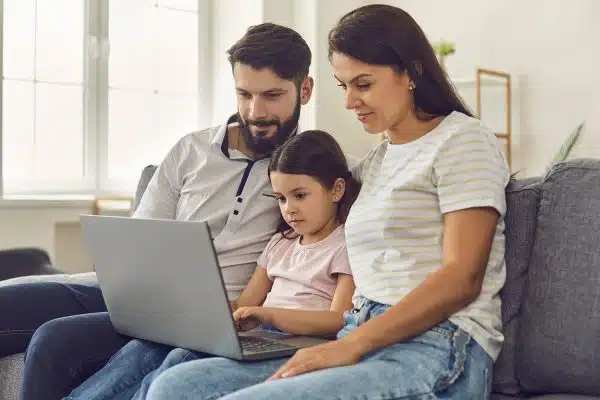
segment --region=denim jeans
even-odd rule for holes
[[[142,340],[135,339],[126,344],[104,367],[74,390],[66,399],[73,400],[78,399],[85,400],[89,399],[102,400],[141,400],[146,398],[150,385],[161,373],[174,366],[182,363],[202,358],[211,357],[210,355]],[[281,332],[276,328],[268,326],[263,326],[260,328],[277,332]]]
[[[117,352],[104,367],[71,392],[66,398],[70,400],[74,399],[117,400],[144,399],[151,383],[158,375],[172,366],[203,357],[201,353],[143,340],[135,339],[130,341]]]
[[[110,321],[107,312],[65,317],[53,320],[41,326],[35,333],[27,350],[21,394],[21,400],[60,399],[105,365],[108,360],[123,346],[131,339],[117,334]]]
[[[329,369],[271,382],[264,382],[288,359],[280,359],[249,363],[220,358],[201,359],[176,366],[161,374],[151,386],[147,396],[148,400],[181,399],[209,399],[222,398],[227,400],[248,399],[283,399],[287,400],[306,399],[440,399],[480,400],[488,398],[490,393],[493,361],[469,335],[450,322],[446,321],[411,340],[397,343],[369,354],[356,365]],[[345,314],[345,325],[337,337],[342,337],[368,319],[383,313],[389,306],[367,301],[359,311]]]
[[[21,283],[0,287],[0,357],[23,352],[26,348],[35,331],[43,324],[53,319],[73,315],[106,311],[106,307],[99,287],[95,285],[70,284],[51,282],[38,282],[34,283]]]

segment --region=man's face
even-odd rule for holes
[[[237,92],[238,116],[244,141],[247,147],[256,154],[268,155],[278,146],[286,141],[292,133],[296,130],[300,113],[300,106],[308,101],[312,87],[312,81],[309,77],[303,82],[299,92],[294,81],[281,78],[271,70],[267,68],[255,69],[246,64],[236,63],[233,69],[233,73]]]

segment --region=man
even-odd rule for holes
[[[296,132],[301,106],[308,102],[312,94],[313,80],[308,75],[311,58],[310,48],[296,31],[273,24],[262,24],[250,28],[243,37],[228,50],[237,94],[238,113],[228,119],[225,124],[187,135],[172,148],[156,171],[133,216],[140,218],[171,218],[181,220],[204,220],[208,222],[230,300],[234,300],[253,272],[257,258],[275,231],[280,218],[277,201],[261,194],[270,189],[267,173],[268,158],[272,151]],[[8,346],[0,344],[0,356],[22,351],[33,330],[46,321],[51,320],[36,331],[28,348],[22,393],[22,399],[60,398],[101,367],[128,339],[113,332],[107,313],[87,314],[106,310],[98,287],[46,283],[15,285],[0,289],[0,343],[5,332],[15,332]],[[11,312],[9,304],[26,304],[18,317]]]

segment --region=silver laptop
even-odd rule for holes
[[[241,333],[236,330],[221,273],[207,224],[203,222],[195,222],[153,219],[140,219],[127,217],[82,215],[80,218],[84,239],[92,259],[112,323],[120,334],[238,360],[253,360],[282,357],[290,355],[300,348],[324,342],[324,339],[291,335],[259,329]]]

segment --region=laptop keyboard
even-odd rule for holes
[[[286,344],[270,340],[267,340],[259,337],[243,336],[239,337],[243,352],[262,352],[282,350],[292,349],[296,349],[296,346]]]

